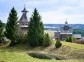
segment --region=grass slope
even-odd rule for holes
[[[46,48],[42,48],[38,47],[36,48],[30,49],[26,46],[23,44],[17,45],[13,47],[1,48],[0,49],[0,62],[38,62],[36,61],[41,62],[84,62],[84,60],[83,59],[79,59],[77,60],[75,59],[71,60],[73,59],[67,60],[45,60],[41,59],[33,58],[28,55],[28,52],[32,51],[36,52],[40,52],[48,54],[52,54],[60,56],[64,56],[72,58],[76,56],[77,53],[78,55],[79,52],[83,54],[81,55],[84,55],[84,48],[83,50],[84,46],[84,45],[77,44],[73,43],[63,42],[62,41],[63,45],[61,48],[57,49],[54,48],[54,45],[51,46]],[[74,55],[73,51],[74,52],[77,51],[75,54],[74,56],[73,53]]]

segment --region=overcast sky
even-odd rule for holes
[[[24,7],[24,3],[26,5],[26,9],[30,12],[27,13],[28,18],[31,17],[32,11],[33,13],[34,8],[38,8],[37,9],[42,17],[42,19],[43,23],[54,24],[63,24],[66,20],[67,17],[68,23],[73,24],[84,24],[84,0],[0,0],[0,18],[3,22],[7,22],[8,15],[12,7],[14,6],[18,13],[18,17],[20,18],[22,14],[21,11],[21,9],[22,11]]]

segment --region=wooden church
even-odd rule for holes
[[[19,32],[25,34],[26,34],[28,30],[28,26],[29,22],[28,24],[27,12],[28,12],[25,7],[24,8],[21,12],[23,13],[19,21]]]
[[[67,23],[67,19],[64,25],[64,26],[61,27],[60,30],[54,33],[55,34],[55,38],[61,38],[59,39],[64,40],[68,37],[73,35],[73,28],[69,26],[68,21]]]
[[[66,21],[64,26],[60,28],[60,39],[63,40],[64,40],[68,37],[73,35],[73,31],[72,27],[69,26],[67,21]]]

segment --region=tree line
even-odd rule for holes
[[[52,43],[50,38],[48,34],[49,33],[44,33],[44,28],[43,24],[41,20],[41,15],[40,17],[39,13],[36,8],[35,8],[33,13],[30,19],[30,21],[28,25],[28,30],[27,34],[23,36],[19,36],[18,31],[18,17],[17,12],[14,7],[13,7],[9,13],[9,14],[6,25],[5,24],[5,28],[2,21],[0,19],[0,42],[2,42],[3,40],[3,42],[7,40],[2,39],[5,37],[11,41],[9,46],[13,46],[18,43],[22,41],[23,39],[23,42],[26,38],[26,42],[27,42],[29,46],[35,47],[38,46],[42,46],[46,47],[50,45],[52,44],[50,43]]]

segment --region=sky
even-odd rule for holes
[[[10,11],[12,8],[13,7],[15,7],[16,11],[17,9],[18,16],[18,20],[19,20],[22,14],[21,11],[22,11],[24,7],[24,3],[26,8],[29,12],[27,14],[28,20],[30,18],[34,10],[34,8],[38,8],[37,9],[42,18],[42,22],[45,24],[64,24],[67,18],[68,23],[71,24],[84,24],[84,0],[0,0],[0,20],[2,20],[5,24],[7,22],[7,18],[8,18]]]

